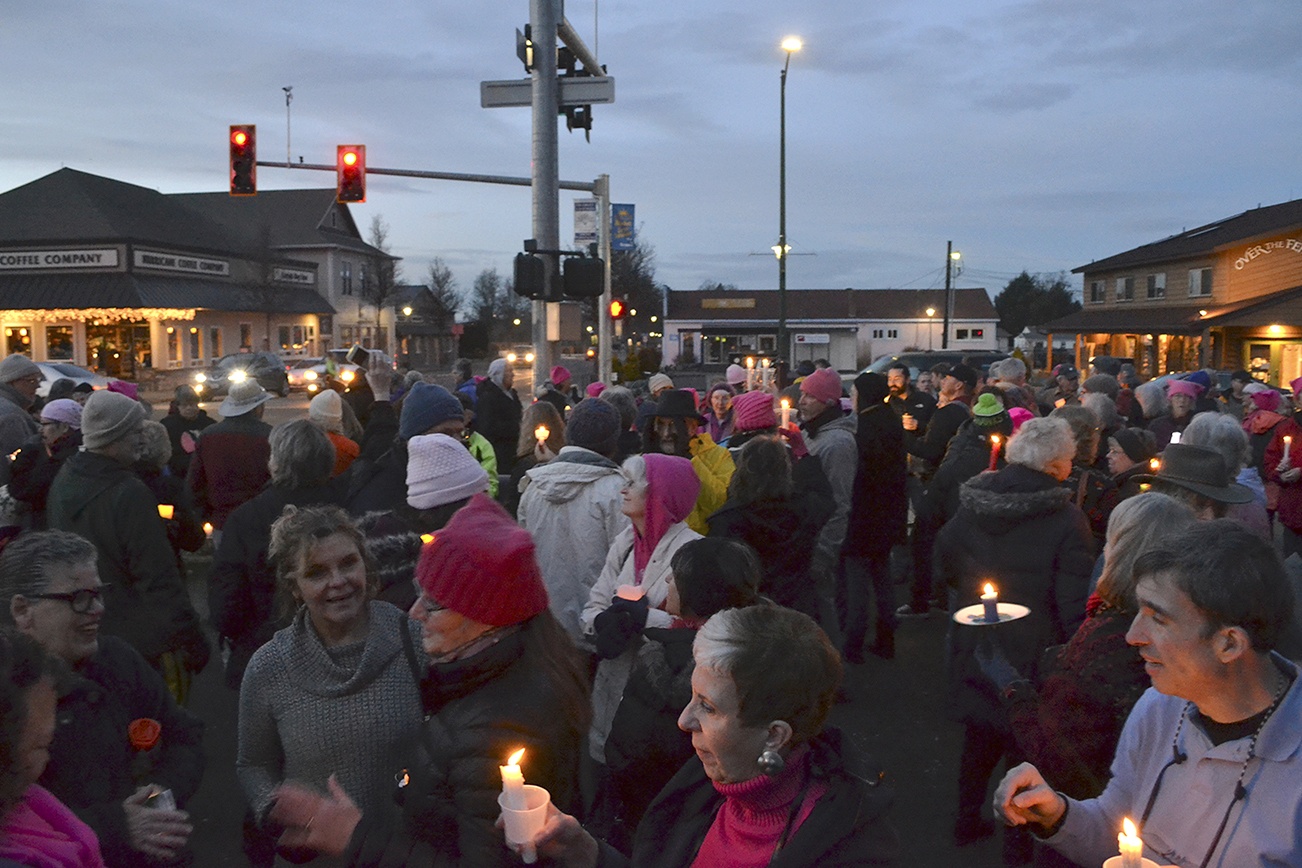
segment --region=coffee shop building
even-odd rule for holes
[[[1302,375],[1302,199],[1275,205],[1259,207],[1078,267],[1073,272],[1083,276],[1083,309],[1040,327],[1043,332],[1074,336],[1076,364],[1083,365],[1096,355],[1132,358],[1141,374],[1148,377],[1200,368],[1245,369],[1261,381],[1280,386]]]

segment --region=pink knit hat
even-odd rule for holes
[[[734,417],[734,428],[738,431],[760,430],[775,427],[778,421],[774,408],[774,399],[772,395],[761,391],[745,393],[734,398],[732,405]]]
[[[1255,407],[1259,410],[1263,410],[1273,412],[1277,411],[1282,402],[1282,395],[1277,391],[1273,389],[1266,389],[1268,390],[1252,393],[1251,399]]]
[[[484,494],[477,494],[423,547],[416,570],[416,578],[423,591],[432,601],[473,621],[495,627],[522,623],[548,609],[548,597],[535,556],[534,542],[529,532],[520,527],[498,503]]]
[[[1203,390],[1201,386],[1194,382],[1186,380],[1173,380],[1168,383],[1167,397],[1178,395],[1186,395],[1195,399],[1201,394]]]
[[[1013,407],[1008,410],[1008,415],[1012,423],[1012,430],[1015,434],[1023,423],[1032,418],[1034,418],[1034,414],[1030,411],[1022,407]]]
[[[559,386],[565,382],[570,380],[572,376],[569,370],[563,366],[557,365],[552,368],[550,372],[550,379],[554,386]]]
[[[825,404],[842,398],[842,383],[839,374],[831,368],[820,368],[805,377],[801,382],[800,387],[802,392]]]
[[[595,381],[587,386],[585,390],[587,397],[599,397],[606,387],[605,383],[601,381]]]
[[[1294,394],[1299,394],[1302,390],[1302,377],[1298,377],[1290,382],[1290,388]]]

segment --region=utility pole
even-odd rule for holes
[[[292,99],[293,86],[281,87],[285,94],[286,110],[287,136],[286,141],[287,154],[286,159],[286,167],[292,164],[291,152],[291,138],[290,115],[290,106]]]
[[[951,322],[953,315],[954,299],[952,286],[953,240],[947,242],[947,253],[945,263],[945,301],[942,338],[942,349],[948,349],[951,326]]]
[[[530,25],[534,45],[532,77],[532,235],[541,250],[554,251],[559,249],[559,217],[558,116],[559,94],[556,49],[559,20],[557,0],[530,0]],[[532,335],[535,355],[533,375],[535,387],[546,379],[556,359],[557,345],[548,341],[548,302],[533,301]],[[551,253],[541,254],[545,263],[545,297],[555,297],[551,287],[559,277],[558,257]]]
[[[597,200],[597,209],[599,255],[604,262],[604,288],[597,311],[598,333],[597,380],[608,383],[612,370],[613,350],[612,324],[608,313],[612,296],[611,275],[611,210],[609,176],[604,174],[595,179],[594,196]]]

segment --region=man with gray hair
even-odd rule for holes
[[[1027,367],[1022,360],[1014,356],[992,363],[988,368],[987,383],[999,389],[1007,397],[1007,407],[1019,406],[1039,416],[1039,407],[1032,392],[1026,385]]]
[[[182,582],[155,497],[131,469],[140,456],[145,412],[138,402],[116,392],[98,391],[88,399],[82,417],[83,450],[70,458],[55,477],[47,501],[47,517],[50,528],[75,532],[91,542],[98,551],[98,573],[108,587],[102,632],[124,639],[169,680],[168,686],[181,703],[186,699],[190,674],[200,671],[208,660],[209,648]]]
[[[24,354],[12,354],[0,361],[0,455],[11,455],[40,432],[40,428],[29,411],[35,399],[36,390],[43,378],[40,369]],[[0,462],[0,483],[7,482],[9,477],[9,462]]]
[[[474,406],[475,414],[473,429],[491,443],[496,456],[498,473],[509,476],[514,466],[522,416],[522,407],[518,396],[513,388],[514,380],[513,370],[506,358],[497,358],[488,366],[488,376],[477,384],[477,395]]]

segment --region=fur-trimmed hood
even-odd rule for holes
[[[960,508],[968,511],[975,524],[988,534],[1002,534],[1013,530],[1027,520],[1056,513],[1069,507],[1072,492],[1062,487],[1049,475],[1022,465],[1011,464],[996,472],[984,472],[964,483],[960,490]]]

